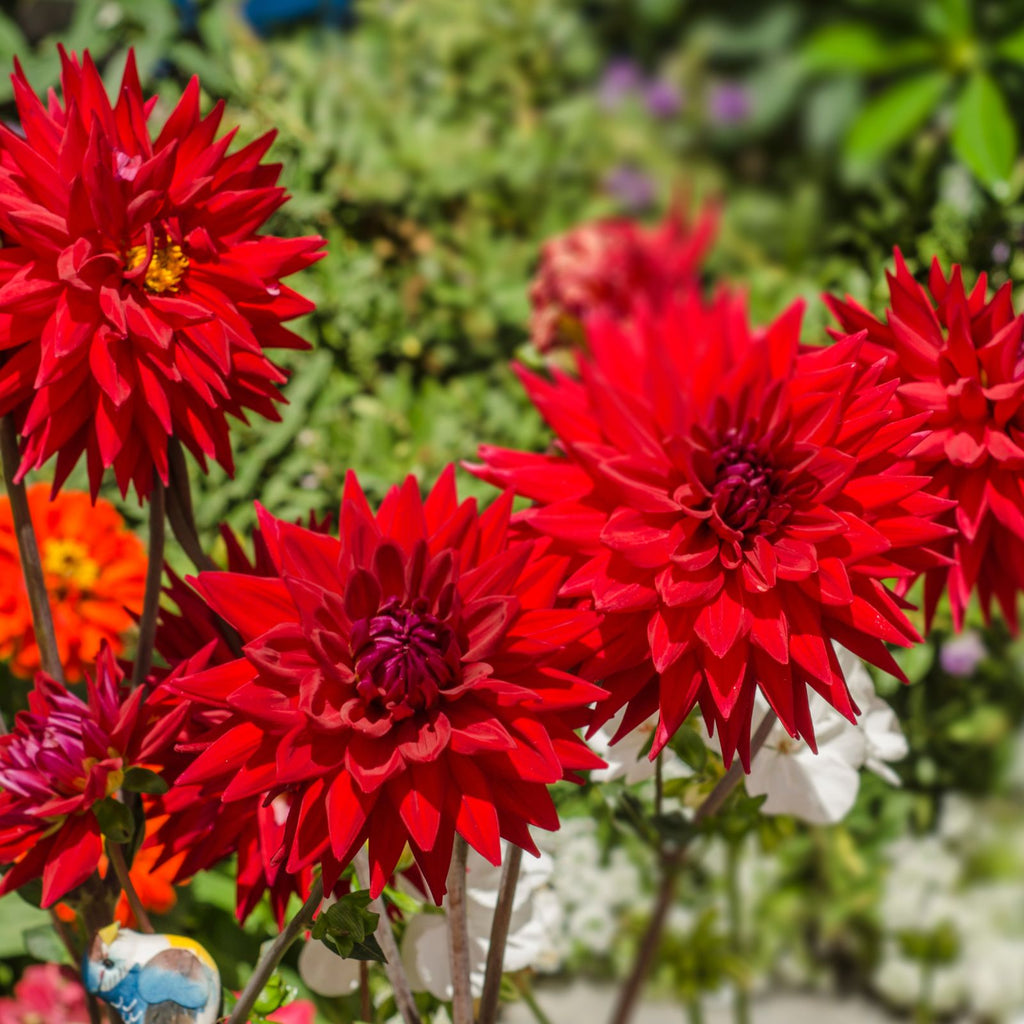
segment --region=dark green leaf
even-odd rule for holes
[[[167,792],[169,787],[166,781],[153,771],[142,767],[134,766],[128,769],[124,776],[122,788],[127,791],[157,795],[161,795]]]
[[[134,823],[132,814],[127,806],[114,798],[106,798],[95,805],[93,809],[102,834],[112,841],[119,843],[127,843],[132,839]]]
[[[847,157],[853,161],[868,162],[876,160],[904,140],[932,114],[949,86],[950,80],[945,72],[933,71],[915,75],[890,87],[866,105],[854,122],[847,136],[845,149]]]
[[[671,741],[671,748],[680,758],[686,764],[696,772],[702,772],[706,766],[708,754],[706,745],[700,735],[693,729],[685,725],[677,731]]]
[[[313,925],[312,937],[322,941],[341,957],[347,958],[385,962],[385,957],[373,934],[377,926],[379,915],[367,909],[370,902],[369,891],[361,890],[346,895],[320,913]]]
[[[986,186],[992,187],[1005,183],[1011,172],[1017,155],[1018,143],[1016,127],[1003,95],[987,72],[979,71],[972,74],[956,102],[952,143],[957,155]]]

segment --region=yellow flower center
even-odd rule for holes
[[[89,556],[89,548],[79,540],[63,538],[49,538],[43,541],[41,558],[45,575],[57,577],[66,586],[73,586],[78,589],[87,589],[98,580],[100,573],[99,564]]]
[[[164,247],[154,249],[144,277],[144,285],[147,290],[154,293],[177,292],[180,287],[181,281],[189,265],[189,260],[180,245],[170,244]],[[147,252],[146,245],[138,245],[130,248],[126,254],[126,270],[131,271],[136,269],[144,262]]]

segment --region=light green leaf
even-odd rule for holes
[[[995,48],[998,55],[1012,62],[1024,64],[1024,26],[1000,42]]]
[[[981,70],[973,74],[963,89],[956,103],[952,141],[956,154],[982,182],[991,188],[1005,183],[1011,172],[1018,152],[1018,139],[1016,127],[1003,95],[990,76]]]
[[[888,71],[926,62],[934,56],[934,48],[922,40],[914,40],[895,45],[866,24],[851,22],[826,26],[811,37],[805,47],[802,55],[805,66],[813,71],[838,72],[846,71],[861,72]]]
[[[890,87],[866,105],[852,125],[846,141],[846,155],[851,160],[863,162],[875,161],[903,141],[931,115],[948,88],[950,80],[944,72],[936,71],[917,74]]]

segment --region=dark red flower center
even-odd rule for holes
[[[733,427],[724,436],[720,445],[713,453],[716,470],[716,479],[712,489],[712,508],[717,518],[730,529],[744,533],[752,529],[764,518],[774,503],[772,463],[755,445],[744,439],[740,432]]]
[[[427,610],[427,601],[416,599],[409,608],[401,606],[393,599],[383,605],[375,615],[352,624],[353,665],[357,679],[357,690],[368,705],[374,705],[400,719],[436,706],[440,692],[457,683],[460,676],[460,651],[455,633],[451,628]]]

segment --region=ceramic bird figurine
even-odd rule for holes
[[[115,923],[99,930],[83,962],[83,974],[87,991],[113,1006],[126,1024],[214,1024],[219,1014],[221,995],[219,972],[213,960],[203,947],[191,939],[175,935],[145,934],[121,928]]]

